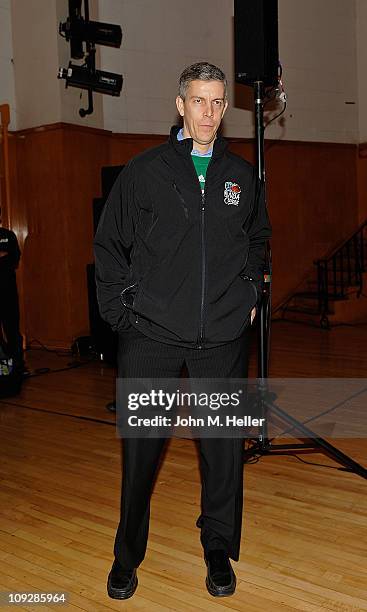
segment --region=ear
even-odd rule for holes
[[[179,113],[182,118],[184,115],[184,103],[183,99],[179,96],[177,96],[176,99],[176,106]]]

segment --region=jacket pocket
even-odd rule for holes
[[[130,310],[134,310],[134,305],[138,288],[138,282],[135,282],[124,289],[120,294],[120,300],[123,306],[128,309]]]
[[[255,300],[254,305],[255,306],[258,300],[258,292],[256,287],[255,284],[252,279],[246,276],[240,276],[240,277],[243,281],[248,283],[252,289],[254,296]]]

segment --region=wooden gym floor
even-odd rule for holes
[[[111,565],[113,541],[119,513],[120,453],[112,416],[104,407],[114,394],[113,370],[95,361],[81,367],[32,377],[26,381],[19,396],[0,403],[1,456],[0,521],[0,591],[33,592],[68,592],[70,602],[60,610],[106,611],[122,609],[156,611],[239,610],[254,612],[342,610],[347,611],[367,610],[366,513],[366,482],[360,477],[323,466],[337,466],[330,459],[318,454],[307,455],[305,459],[322,465],[307,465],[292,457],[268,457],[245,467],[245,504],[241,558],[234,566],[238,581],[235,596],[221,600],[211,598],[204,585],[206,572],[195,521],[199,513],[200,488],[196,449],[193,441],[173,439],[169,446],[153,493],[150,532],[147,555],[138,572],[139,586],[133,598],[125,602],[113,601],[106,596],[106,577]],[[272,331],[271,375],[287,377],[367,377],[367,326],[337,328],[329,332],[285,322],[275,322]],[[41,350],[28,351],[27,360],[31,368],[62,369],[71,359]],[[367,444],[365,439],[330,441],[365,465]],[[55,606],[38,605],[19,609],[55,610]],[[257,375],[253,358],[250,373]]]

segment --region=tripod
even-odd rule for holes
[[[307,450],[327,454],[343,467],[339,469],[357,474],[363,478],[367,478],[367,469],[339,450],[296,419],[274,404],[273,397],[269,394],[266,380],[269,374],[269,357],[271,322],[271,251],[268,244],[264,272],[264,279],[262,296],[259,311],[258,336],[258,373],[259,383],[257,397],[260,414],[266,416],[270,411],[291,426],[297,433],[296,437],[303,441],[293,444],[273,444],[268,437],[267,419],[265,418],[263,424],[259,430],[258,439],[251,442],[249,448],[244,451],[244,463],[248,462],[252,458],[258,456],[288,454],[295,454],[294,451]],[[256,136],[257,164],[258,177],[265,190],[264,134],[264,81],[255,81],[254,86],[255,120]]]

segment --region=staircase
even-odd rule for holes
[[[301,290],[293,293],[277,308],[274,314],[276,318],[307,323],[328,329],[332,326],[344,323],[350,323],[367,322],[367,219],[355,232],[329,253],[326,257],[314,261],[315,269],[314,276],[306,280]]]

